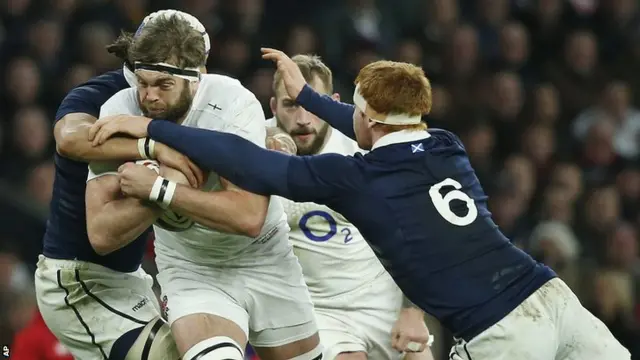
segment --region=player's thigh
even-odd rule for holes
[[[312,302],[302,275],[302,270],[293,252],[289,250],[269,264],[260,265],[250,269],[245,269],[244,279],[246,279],[245,288],[247,292],[247,302],[250,319],[250,342],[262,358],[269,359],[285,359],[290,354],[297,356],[308,353],[312,354],[318,347],[319,340]]]
[[[101,359],[110,354],[113,344],[123,335],[132,330],[144,327],[155,318],[159,317],[155,297],[152,297],[151,282],[143,275],[97,273],[94,269],[65,267],[61,268],[46,265],[40,260],[35,276],[35,281],[38,307],[48,327],[76,358],[89,359],[97,358]]]
[[[189,349],[207,339],[226,335],[242,347],[246,344],[248,331],[248,314],[242,304],[243,300],[239,299],[241,287],[235,281],[241,278],[231,269],[222,269],[210,268],[207,275],[177,266],[170,267],[162,266],[157,278],[162,290],[161,301],[163,314],[171,326],[173,334],[181,354],[185,354]]]
[[[554,308],[543,302],[545,291],[538,290],[504,318],[469,341],[459,340],[451,349],[450,358],[454,360],[498,360],[519,359],[542,360],[555,359],[559,343],[557,321],[557,314]]]
[[[357,326],[353,319],[354,313],[347,310],[316,308],[316,319],[319,330],[320,340],[323,347],[324,360],[333,360],[338,359],[341,354],[354,357],[359,356],[366,355],[368,350],[366,337],[362,328]]]
[[[576,296],[570,293],[563,301],[567,304],[562,318],[560,338],[557,360],[571,360],[575,359],[586,360],[606,359],[629,360],[631,356],[628,350],[622,346],[618,340],[614,337],[605,324],[582,306]]]
[[[277,329],[266,329],[255,335],[256,338],[263,339],[271,339],[281,341],[285,338],[286,343],[281,345],[271,346],[263,346],[253,345],[254,349],[258,355],[263,360],[287,360],[291,359],[302,360],[314,360],[322,358],[322,347],[320,343],[320,339],[314,323],[307,323],[290,327]],[[308,334],[313,333],[301,339],[299,334]]]
[[[392,339],[391,332],[398,318],[401,307],[402,307],[403,295],[395,283],[386,272],[376,279],[359,295],[359,299],[354,299],[353,303],[360,306],[350,314],[352,326],[364,334],[367,342],[369,357],[373,359],[380,359],[399,360],[403,358],[401,353],[396,350],[392,347]]]
[[[244,268],[239,271],[239,275],[244,281],[244,290],[246,294],[246,303],[250,318],[250,329],[254,332],[260,332],[265,329],[274,329],[285,328],[308,323],[315,323],[313,304],[303,277],[302,270],[293,252],[289,248],[286,253],[274,257],[269,263],[257,265],[251,268]],[[250,342],[256,341],[261,345],[282,345],[282,341],[276,341],[271,344],[267,343],[260,338],[252,338]],[[301,335],[300,339],[305,338]]]

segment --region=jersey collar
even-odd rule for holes
[[[385,135],[380,138],[372,147],[371,152],[377,148],[395,144],[423,140],[431,136],[427,131],[405,130],[400,130],[402,131],[393,132]]]

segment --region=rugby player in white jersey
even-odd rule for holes
[[[130,73],[126,51],[118,51],[119,46],[116,42],[106,49],[117,54],[125,63],[123,70],[111,71],[95,77],[71,90],[62,101],[56,113],[54,132],[56,142],[55,165],[55,181],[47,226],[43,239],[43,250],[39,258],[34,280],[39,310],[48,327],[60,342],[77,359],[137,360],[142,359],[175,360],[179,355],[169,327],[161,317],[160,306],[152,289],[153,279],[141,267],[148,231],[114,251],[98,238],[88,235],[87,228],[97,225],[108,227],[129,217],[127,203],[134,199],[123,199],[116,180],[111,196],[94,197],[94,187],[110,186],[109,181],[98,181],[86,184],[89,161],[140,159],[136,139],[118,137],[105,142],[100,146],[93,146],[87,138],[91,126],[98,118],[101,106],[118,91],[134,85],[125,74]],[[183,155],[164,145],[156,144],[155,155],[167,165],[183,170],[194,184],[201,183],[202,172]],[[200,34],[208,50],[209,38],[203,25],[191,15],[173,10],[162,10],[145,16],[141,27],[161,14],[178,14],[190,23]],[[105,217],[94,217],[91,210],[104,207],[111,210],[104,213]]]
[[[431,351],[426,345],[429,339],[423,311],[407,302],[403,302],[403,295],[391,277],[385,270],[358,230],[340,215],[325,206],[312,203],[296,203],[281,197],[291,230],[289,237],[303,270],[305,281],[309,289],[315,309],[321,340],[325,350],[324,358],[346,360],[367,359],[402,359],[406,352],[405,359],[432,359]],[[362,152],[355,142],[300,106],[288,96],[283,86],[280,74],[276,72],[273,83],[274,96],[270,103],[274,117],[268,120],[268,148],[305,155],[332,153],[347,155]],[[339,99],[339,94],[333,94],[332,72],[317,56],[297,55],[292,58],[311,87],[318,92]],[[292,137],[282,137],[274,130],[276,126]],[[286,144],[292,138],[296,144]]]
[[[158,280],[162,289],[162,304],[183,360],[202,359],[243,359],[243,351],[248,339],[263,360],[310,360],[323,358],[312,304],[297,260],[288,241],[288,227],[282,205],[278,200],[249,193],[240,189],[211,172],[200,189],[176,186],[175,175],[157,169],[151,161],[143,165],[130,163],[108,167],[103,164],[90,164],[90,181],[96,181],[105,176],[117,176],[122,194],[140,198],[138,217],[110,232],[129,235],[118,239],[124,241],[145,227],[154,223]],[[104,138],[94,136],[98,129],[107,129],[129,119],[125,116],[109,120],[102,119],[117,114],[171,120],[186,126],[217,130],[236,134],[264,147],[266,134],[264,113],[255,96],[234,79],[224,76],[202,74],[205,60],[204,47],[200,34],[179,18],[171,16],[154,21],[139,31],[129,47],[128,56],[134,67],[138,87],[120,91],[104,104],[99,119],[89,135],[97,146]],[[154,141],[144,138],[139,140],[141,154],[153,157]],[[137,191],[142,184],[148,184],[152,190]],[[132,176],[142,181],[136,184],[125,180]]]

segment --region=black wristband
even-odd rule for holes
[[[150,148],[150,144],[151,140],[148,136],[146,139],[145,137],[144,150],[145,154],[148,159],[150,159],[152,158]]]
[[[169,183],[169,180],[165,179],[164,178],[158,195],[158,197],[157,202],[162,203]]]

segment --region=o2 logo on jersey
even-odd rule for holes
[[[466,226],[472,223],[478,216],[478,210],[473,199],[471,199],[468,195],[461,191],[462,185],[454,179],[448,178],[432,186],[429,190],[429,194],[436,209],[443,218],[450,223],[457,226]],[[454,200],[465,201],[468,211],[465,216],[459,216],[452,211],[449,204]],[[446,195],[442,196],[439,189],[446,186],[454,187],[454,190],[449,191]]]
[[[306,237],[310,240],[316,242],[325,242],[329,240],[338,233],[336,220],[327,212],[320,210],[314,210],[303,215],[300,220],[298,225]],[[329,226],[329,230],[326,234],[319,236],[315,234],[308,228],[307,224],[310,219],[315,216],[323,218]],[[343,228],[340,232],[344,237],[344,242],[345,244],[349,242],[353,239],[350,228]]]

